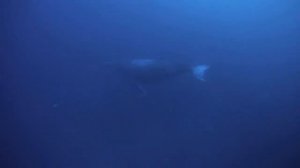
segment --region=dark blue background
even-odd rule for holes
[[[91,167],[116,168],[144,168],[195,167],[208,168],[299,167],[300,141],[300,108],[299,104],[300,66],[300,21],[299,2],[290,0],[227,0],[187,0],[183,1],[151,0],[112,0],[108,1],[96,0],[42,0],[2,0],[0,11],[1,26],[0,71],[1,103],[0,124],[0,167],[45,168]],[[189,62],[196,62],[211,65],[206,82],[200,82],[184,76],[157,84],[146,86],[148,95],[144,96],[105,63],[128,60],[141,57],[166,59]]]

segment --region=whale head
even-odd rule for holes
[[[205,77],[205,72],[211,67],[207,65],[198,65],[192,68],[192,72],[196,79],[203,81],[205,81],[204,75]]]

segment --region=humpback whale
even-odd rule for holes
[[[122,65],[121,66],[120,70],[121,68],[122,74],[123,73],[136,81],[137,83],[142,84],[153,83],[169,79],[178,76],[189,73],[193,75],[197,80],[204,81],[205,81],[205,74],[206,72],[209,68],[209,66],[204,64],[194,65],[185,64],[181,63],[176,63],[168,61],[165,61],[153,59],[134,59],[129,61]]]

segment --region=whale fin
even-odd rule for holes
[[[147,95],[147,91],[142,85],[138,84],[137,85],[136,84],[137,88],[141,94],[141,96],[146,96]]]
[[[205,77],[205,72],[211,67],[207,65],[198,65],[192,68],[192,72],[196,79],[203,81],[205,81],[204,75]]]

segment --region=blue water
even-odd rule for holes
[[[1,89],[0,126],[0,167],[7,168],[167,168],[290,168],[300,167],[300,101],[300,65],[300,3],[292,0],[229,0],[187,0],[183,1],[151,0],[74,0],[40,0],[16,1],[2,0],[0,4],[0,62],[0,85]],[[145,86],[146,93],[141,94],[140,90],[112,68],[111,63],[126,61],[139,58],[157,59],[210,65],[205,82],[195,80],[188,75]]]

